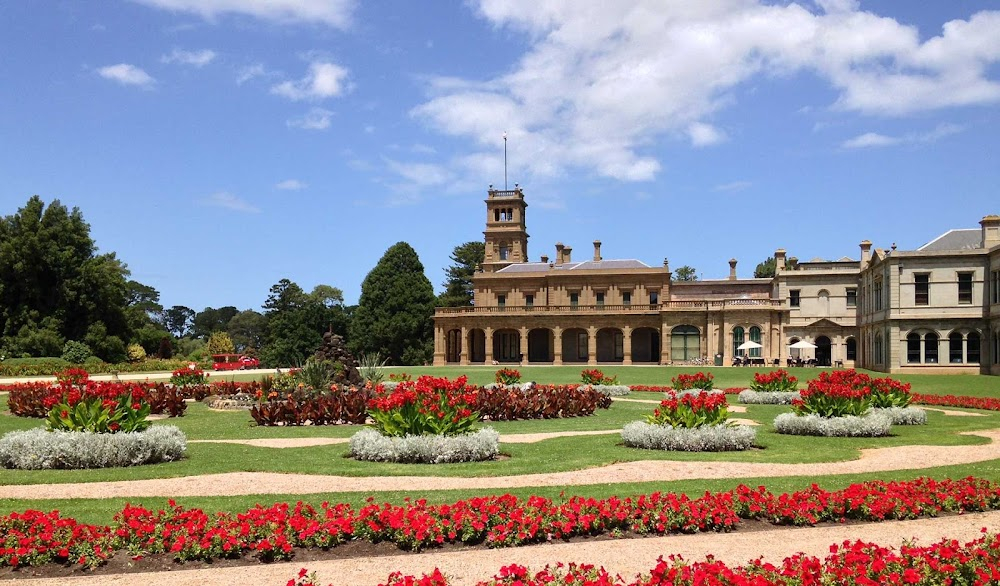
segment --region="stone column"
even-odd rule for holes
[[[468,328],[464,325],[461,329],[461,338],[459,342],[460,354],[460,365],[465,366],[469,364],[468,332]]]
[[[631,349],[631,338],[632,328],[627,326],[622,328],[623,342],[623,365],[632,365]]]
[[[671,336],[670,329],[665,323],[661,325],[660,361],[660,365],[664,365],[670,363],[671,359]]]
[[[528,330],[525,326],[520,329],[520,346],[519,351],[521,355],[522,360],[521,361],[522,364],[526,364],[529,362],[528,351]]]
[[[434,327],[434,349],[433,364],[436,366],[442,366],[446,364],[446,358],[445,353],[446,341],[444,338],[444,329],[441,327]]]
[[[484,327],[485,339],[485,364],[490,366],[493,362],[493,327]]]
[[[597,328],[592,326],[588,328],[588,365],[597,365]]]
[[[563,364],[562,357],[562,328],[557,326],[553,328],[553,365],[559,366]]]

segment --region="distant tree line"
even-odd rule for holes
[[[483,242],[469,242],[454,248],[441,297],[436,297],[416,252],[404,241],[390,247],[364,280],[358,305],[346,306],[341,289],[321,283],[308,292],[286,278],[273,285],[260,311],[229,306],[197,310],[181,305],[162,307],[157,289],[130,279],[129,268],[112,253],[100,254],[79,208],[68,209],[57,200],[47,205],[36,195],[15,213],[0,220],[0,358],[64,357],[76,363],[90,356],[113,363],[141,356],[203,360],[219,349],[258,356],[266,366],[291,366],[303,363],[321,345],[323,332],[331,331],[344,337],[355,354],[377,353],[393,364],[424,364],[433,360],[433,307],[471,305],[473,297],[471,279],[484,254]]]

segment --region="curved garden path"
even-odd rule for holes
[[[861,450],[860,458],[847,461],[791,464],[718,461],[638,461],[565,472],[492,477],[446,477],[412,476],[350,477],[343,476],[239,472],[175,478],[106,482],[0,486],[0,498],[38,499],[133,497],[157,497],[224,496],[238,494],[306,494],[326,492],[374,492],[388,490],[443,490],[450,489],[489,490],[539,486],[567,486],[611,482],[617,483],[634,482],[793,476],[819,476],[903,470],[911,470],[1000,459],[1000,429],[965,432],[992,440],[987,444],[954,446],[912,445]]]

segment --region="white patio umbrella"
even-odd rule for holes
[[[738,350],[748,350],[753,349],[762,348],[762,344],[752,341],[746,341],[737,347]]]
[[[791,345],[790,344],[789,348],[800,349],[816,349],[817,347],[816,345],[809,342],[805,340],[801,340]]]

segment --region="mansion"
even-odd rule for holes
[[[731,260],[728,280],[672,281],[669,265],[651,266],[637,260],[604,260],[600,241],[594,241],[592,259],[572,260],[572,248],[557,242],[554,256],[528,260],[524,191],[516,185],[514,190],[489,190],[486,202],[485,259],[473,278],[474,306],[436,309],[434,317],[434,364],[697,364],[729,365],[739,358],[753,363],[785,365],[797,358],[811,358],[816,364],[863,368],[883,372],[956,372],[1000,375],[1000,215],[983,217],[979,229],[951,230],[914,251],[873,249],[871,241],[860,242],[860,259],[797,261],[781,249],[775,250],[775,275],[771,278],[737,279],[735,259]]]

